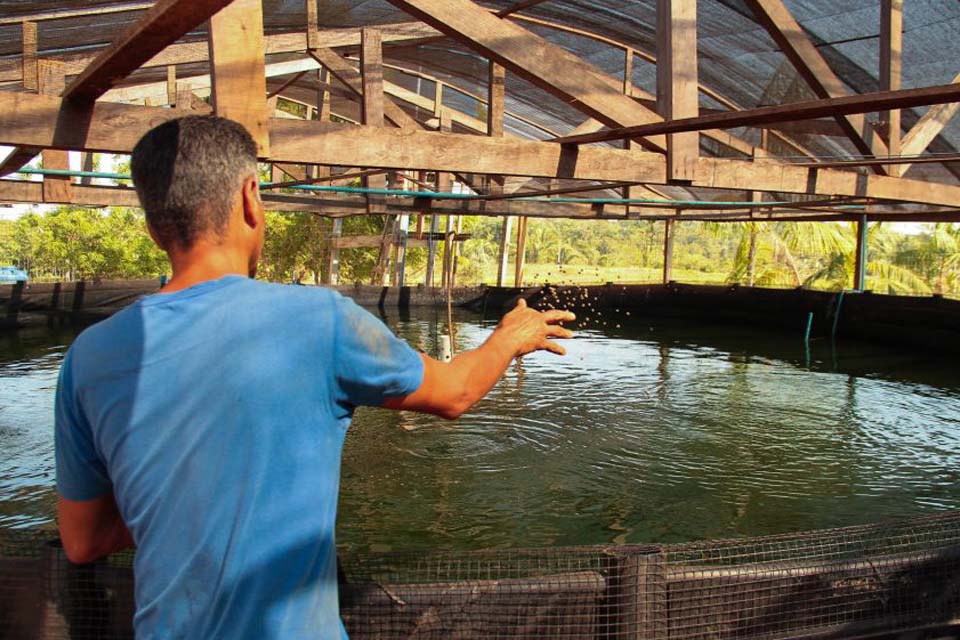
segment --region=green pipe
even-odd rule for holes
[[[28,174],[62,176],[100,178],[119,180],[132,180],[131,176],[123,174],[92,171],[81,171],[54,169],[26,168],[22,168],[16,173]]]
[[[838,295],[837,300],[836,306],[834,310],[834,315],[831,333],[831,341],[835,340],[839,320],[840,316],[841,307],[844,297],[844,290],[841,289]]]
[[[805,344],[809,345],[810,337],[814,315],[813,312],[808,312],[805,332],[804,339]]]
[[[759,202],[751,201],[712,201],[694,200],[590,198],[548,198],[531,196],[514,198],[518,201],[551,203],[606,204],[635,204],[662,205],[676,207],[697,207],[724,206],[749,207],[753,208],[775,206],[787,206],[801,204],[787,201]],[[309,185],[294,185],[285,188],[315,192],[343,193],[454,200],[470,200],[479,199],[473,194],[445,192],[413,191],[360,187]],[[103,172],[50,169],[22,168],[18,173],[29,174],[99,178],[118,180],[132,180],[130,175]],[[861,205],[843,205],[837,208],[848,209],[864,209]],[[264,182],[260,186],[276,185]]]

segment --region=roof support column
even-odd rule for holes
[[[866,267],[867,257],[867,237],[868,227],[867,216],[863,215],[857,223],[857,234],[856,257],[854,279],[854,290],[862,292],[865,288]]]
[[[659,113],[667,120],[698,116],[697,26],[697,0],[657,0],[657,99]],[[693,131],[667,135],[667,176],[669,180],[692,181],[696,172],[699,149],[699,135]]]
[[[663,267],[663,284],[668,284],[672,279],[673,256],[674,242],[674,225],[675,221],[671,219],[665,219],[664,236]]]
[[[235,0],[210,18],[209,51],[211,69],[212,91],[211,96],[215,114],[239,122],[250,132],[258,146],[258,156],[270,156],[264,54],[264,42],[262,4],[260,0]]]
[[[899,90],[901,86],[903,23],[903,0],[881,0],[880,68],[879,77],[881,91]],[[901,143],[901,110],[890,110],[880,114],[880,121],[886,123],[886,139],[889,155],[894,156],[900,155]],[[901,165],[887,165],[888,175],[902,176]]]

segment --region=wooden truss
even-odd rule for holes
[[[306,0],[307,19],[302,29],[264,35],[261,0],[161,0],[72,12],[144,11],[139,21],[103,51],[39,53],[37,22],[64,12],[23,17],[23,59],[0,64],[0,142],[15,148],[0,165],[0,175],[12,174],[42,151],[46,168],[67,169],[65,151],[128,153],[147,130],[166,120],[208,110],[241,121],[253,134],[263,161],[275,164],[276,187],[343,183],[348,177],[361,176],[366,192],[344,193],[264,189],[270,208],[333,217],[385,213],[389,226],[408,213],[431,215],[431,269],[439,216],[448,216],[446,234],[456,234],[456,215],[503,216],[505,239],[513,216],[675,220],[856,220],[960,221],[960,185],[902,177],[912,165],[959,160],[923,154],[960,105],[960,84],[901,90],[902,0],[882,0],[880,90],[871,94],[853,94],[832,69],[781,0],[746,0],[746,4],[818,99],[745,110],[698,80],[696,59],[697,13],[695,0],[657,0],[656,51],[644,51],[584,30],[539,19],[524,12],[547,0],[526,0],[492,11],[469,0],[388,0],[417,20],[358,29],[322,29],[316,0]],[[391,48],[415,47],[449,38],[490,61],[489,93],[471,96],[484,107],[485,115],[461,112],[444,101],[444,90],[465,91],[451,78],[440,79],[389,60]],[[59,173],[38,182],[0,180],[0,201],[136,206],[131,188],[92,186]],[[564,135],[509,110],[508,80],[529,82],[583,114],[581,124]],[[532,31],[529,26],[587,37],[623,52],[624,74],[617,78]],[[790,136],[796,130],[845,137],[857,152],[856,158],[819,159]],[[636,59],[657,64],[658,95],[645,94],[629,80]],[[436,88],[433,99],[389,81],[384,70],[424,79]],[[508,117],[540,129],[540,139],[521,139],[505,131]],[[910,131],[901,131],[900,109],[933,105]],[[307,119],[297,119],[276,109],[278,98],[302,105]],[[760,146],[729,132],[744,127],[762,130]],[[331,96],[359,105],[353,114],[332,112]],[[766,144],[772,135],[797,156],[776,157]],[[181,37],[208,23],[208,41],[183,41]],[[700,111],[701,94],[726,109]],[[453,181],[470,188],[468,193],[450,194]],[[390,246],[380,238],[382,272]],[[881,112],[880,125],[869,123],[865,114]],[[166,70],[166,81],[157,81],[156,69]],[[273,54],[285,54],[281,62],[268,61]]]

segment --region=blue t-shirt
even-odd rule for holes
[[[169,294],[151,295],[80,334],[63,361],[56,403],[57,491],[68,500],[89,500],[112,491],[137,546],[135,630],[138,638],[345,638],[339,618],[334,534],[342,444],[356,405],[380,405],[389,397],[410,395],[422,383],[422,359],[376,318],[347,299],[327,289],[266,284],[234,275]]]

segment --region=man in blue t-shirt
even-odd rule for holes
[[[131,170],[152,238],[169,254],[174,275],[158,294],[149,296],[80,334],[64,359],[56,399],[56,452],[59,526],[66,555],[74,562],[88,562],[136,544],[136,631],[138,638],[345,638],[338,614],[334,531],[342,446],[355,406],[368,405],[457,417],[489,391],[515,357],[540,349],[564,353],[550,338],[572,335],[558,323],[574,319],[570,312],[534,312],[521,301],[480,347],[444,364],[414,351],[371,315],[331,290],[268,284],[253,280],[264,237],[264,213],[258,189],[255,143],[241,125],[216,117],[189,117],[165,123],[147,133],[134,150]]]

